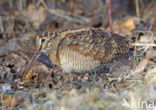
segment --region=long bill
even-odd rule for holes
[[[21,79],[23,79],[26,75],[28,71],[29,71],[31,67],[35,62],[40,55],[41,54],[39,50],[36,50],[31,60],[24,70],[22,74]]]

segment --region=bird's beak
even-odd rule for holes
[[[37,49],[34,54],[31,60],[22,73],[21,79],[23,79],[26,75],[28,71],[29,71],[31,67],[35,62],[40,55],[42,53]]]

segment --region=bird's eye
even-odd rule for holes
[[[46,39],[42,39],[41,42],[43,43],[45,40]]]

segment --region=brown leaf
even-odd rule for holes
[[[28,72],[22,79],[24,82],[30,81],[32,78],[32,77],[36,78],[37,74],[38,73],[34,72],[30,69]]]
[[[125,20],[118,20],[114,22],[113,22],[112,26],[113,32],[118,34],[127,35],[131,36],[132,35],[131,31],[133,31],[136,27],[135,23],[136,19],[134,18],[129,18]]]
[[[30,96],[27,92],[19,91],[17,91],[13,97],[11,102],[11,106],[14,107],[15,107],[19,104],[28,103],[30,103],[27,101],[30,100],[31,97]],[[25,99],[29,99],[27,100]]]
[[[3,99],[3,103],[7,105],[8,106],[10,106],[12,102],[13,98],[13,95],[2,95]]]

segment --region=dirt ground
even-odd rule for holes
[[[156,108],[156,12],[156,0],[80,0],[0,0],[0,97],[0,110],[155,110]],[[130,65],[125,65],[124,62],[119,62],[112,65],[108,72],[102,74],[94,73],[73,73],[63,74],[60,72],[56,72],[61,69],[53,64],[46,55],[42,54],[31,68],[25,77],[21,79],[22,72],[31,59],[35,51],[36,47],[35,39],[41,32],[55,32],[74,27],[82,27],[89,27],[102,28],[107,31],[111,31],[126,37],[135,37],[139,40],[134,44],[135,48],[134,55],[134,60],[130,62]]]

